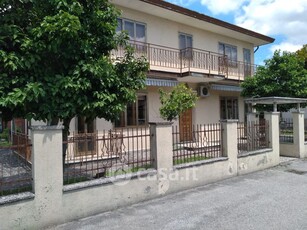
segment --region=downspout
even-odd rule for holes
[[[258,51],[259,47],[258,45],[254,51],[254,54]]]

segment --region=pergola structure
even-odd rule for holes
[[[283,97],[253,97],[255,98],[251,98],[245,99],[245,103],[250,104],[248,105],[253,106],[257,104],[268,105],[273,105],[273,111],[276,112],[277,112],[277,105],[280,104],[297,104],[297,108],[299,112],[300,110],[301,106],[301,103],[307,103],[307,99],[305,98],[301,98]]]

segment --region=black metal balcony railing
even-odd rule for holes
[[[142,56],[146,57],[150,65],[150,70],[156,70],[172,72],[182,74],[190,72],[223,75],[227,78],[238,80],[244,80],[245,77],[249,76],[253,76],[258,66],[242,62],[231,61],[224,55],[209,51],[194,48],[178,49],[146,43],[134,41],[130,41],[131,46],[135,49],[134,53],[137,58]],[[112,51],[112,58],[124,57],[124,50],[120,48]]]

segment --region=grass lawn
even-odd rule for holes
[[[179,159],[176,159],[173,161],[174,165],[182,164],[187,163],[198,161],[206,160],[210,158],[203,156],[191,156],[191,157]]]

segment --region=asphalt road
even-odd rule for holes
[[[51,228],[57,230],[88,230],[105,229],[112,230],[118,229],[122,230],[129,229],[137,230],[139,229],[154,230],[161,229],[165,230],[176,229],[213,229],[238,230],[242,229],[247,230],[252,229],[267,230],[307,230],[307,159],[303,160],[296,160],[283,163],[279,166],[266,170],[250,174],[229,179],[219,182],[178,193],[165,196],[165,197],[149,201],[82,219]]]

